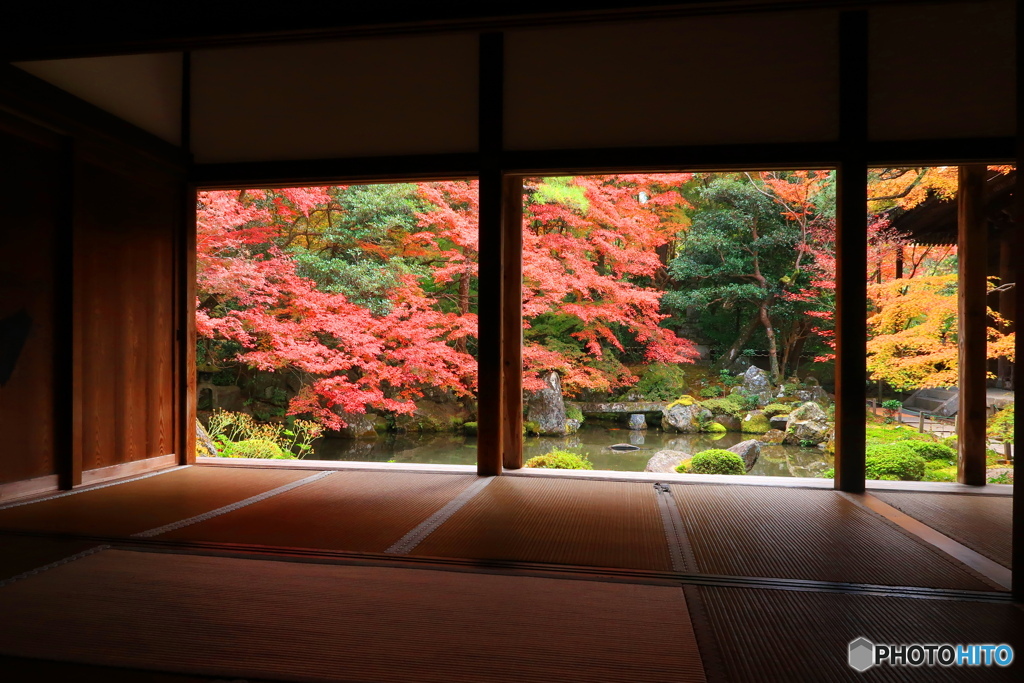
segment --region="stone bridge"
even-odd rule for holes
[[[661,413],[662,409],[670,403],[666,402],[566,402],[567,406],[572,405],[578,407],[584,415],[592,414],[617,414],[652,413]]]

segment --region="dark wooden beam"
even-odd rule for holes
[[[867,219],[867,163],[863,144],[867,137],[868,17],[866,12],[851,12],[840,15],[840,135],[843,146],[843,157],[838,169],[837,206],[836,364],[835,487],[845,492],[859,493],[865,489],[866,319]]]
[[[176,322],[174,344],[176,417],[175,426],[175,449],[180,465],[193,465],[196,457],[195,442],[195,427],[197,416],[197,383],[196,354],[197,336],[195,320],[196,283],[196,241],[197,199],[195,187],[187,186],[183,191],[181,220],[178,221],[180,231],[175,242],[175,261],[176,290],[174,304]]]
[[[502,316],[502,269],[503,177],[500,165],[500,154],[503,143],[503,98],[504,44],[502,34],[489,33],[480,36],[479,67],[479,144],[482,165],[479,182],[478,368],[478,430],[477,469],[480,476],[499,475],[502,470],[503,429],[504,417],[503,411]]]
[[[1019,47],[1024,36],[1024,16],[1019,3],[1016,16],[1017,70],[1017,89],[1016,96],[1017,110],[1016,167],[1017,171],[1014,192],[1014,229],[1011,237],[1016,255],[1024,254],[1024,133],[1024,89],[1021,85],[1021,76],[1024,72],[1024,51]],[[1012,588],[1013,599],[1019,603],[1024,603],[1024,483],[1015,475],[1013,484],[1012,531],[1012,565],[1013,569]],[[1024,321],[1024,295],[1018,293],[1014,299],[1014,321]],[[1014,422],[1014,443],[1024,443],[1024,420]],[[1022,274],[1021,258],[1012,261],[1013,282],[1020,283]],[[1015,358],[1024,358],[1024,337],[1015,334]]]
[[[82,483],[82,448],[83,414],[80,392],[83,360],[81,352],[81,311],[76,305],[75,270],[75,178],[77,163],[76,143],[71,137],[64,137],[61,150],[60,215],[56,234],[54,298],[54,377],[56,384],[54,392],[54,449],[59,488],[68,490]]]
[[[522,375],[523,322],[522,307],[522,257],[523,185],[521,176],[508,175],[504,179],[502,236],[503,234],[503,305],[502,320],[504,425],[503,464],[506,469],[517,469],[522,467],[522,422],[523,412]]]
[[[987,172],[986,165],[960,166],[958,185],[958,328],[959,350],[958,380],[959,388],[957,480],[962,484],[984,485],[986,481],[986,390],[987,368],[987,274],[988,254],[987,225],[984,202],[984,194]]]

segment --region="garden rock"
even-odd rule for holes
[[[794,395],[804,402],[814,402],[824,406],[828,406],[832,404],[832,397],[819,386],[815,386],[809,388],[797,390]]]
[[[786,434],[784,431],[777,429],[771,429],[759,438],[763,443],[774,444],[780,444],[784,441]]]
[[[790,423],[810,420],[817,421],[827,421],[827,416],[823,409],[817,403],[808,401],[802,404],[792,411],[789,416]]]
[[[713,420],[725,427],[727,431],[736,432],[740,431],[741,427],[741,421],[739,417],[721,414],[713,414]]]
[[[565,426],[565,434],[574,434],[578,431],[582,424],[581,421],[573,419],[566,419]]]
[[[743,374],[743,385],[749,393],[758,393],[770,389],[770,382],[767,373],[756,366],[750,365]]]
[[[334,411],[346,425],[338,430],[337,434],[344,438],[357,439],[377,439],[377,432],[375,428],[375,414],[366,414],[350,413],[334,407]]]
[[[527,400],[527,411],[526,420],[537,424],[540,435],[554,436],[565,435],[567,431],[565,406],[563,398],[561,382],[559,374],[552,371],[542,378],[545,384],[545,388],[535,392],[531,392]]]
[[[685,452],[677,450],[666,450],[657,451],[654,456],[650,458],[645,468],[644,472],[665,473],[675,473],[675,469],[683,460],[689,460],[692,456]]]
[[[628,425],[631,430],[644,430],[648,428],[645,420],[645,417],[642,413],[630,415]]]
[[[726,449],[731,452],[735,453],[743,459],[748,472],[752,469],[760,454],[761,443],[757,440],[751,439],[739,443]]]
[[[666,431],[673,430],[684,433],[698,433],[702,431],[702,422],[710,421],[712,416],[711,412],[694,401],[691,405],[671,404],[663,409],[662,426]]]
[[[770,418],[770,425],[772,429],[776,429],[784,432],[788,425],[789,415],[777,415]]]
[[[816,445],[829,440],[832,428],[828,421],[827,416],[820,406],[813,402],[806,402],[790,413],[786,429],[785,443],[793,445]]]

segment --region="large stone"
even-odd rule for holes
[[[765,371],[752,365],[746,369],[743,375],[743,385],[746,390],[751,393],[759,393],[771,389],[768,375]]]
[[[794,396],[804,402],[814,402],[824,406],[829,406],[833,402],[831,396],[819,386],[815,386],[804,389],[797,390]]]
[[[346,425],[336,431],[338,435],[344,438],[369,440],[376,439],[378,435],[375,426],[376,415],[372,413],[351,413],[335,408],[334,411]]]
[[[676,473],[675,467],[685,460],[689,460],[692,456],[685,452],[677,450],[666,450],[657,451],[654,456],[650,458],[645,468],[644,472],[665,473]]]
[[[683,397],[678,401],[668,405],[662,412],[662,428],[667,431],[675,431],[683,433],[701,433],[704,423],[710,423],[712,416],[711,412],[689,397]]]
[[[727,431],[738,432],[741,428],[741,421],[739,417],[721,414],[713,414],[713,420],[725,427]]]
[[[790,424],[787,430],[784,443],[792,445],[817,445],[825,442],[830,439],[832,432],[832,427],[828,422],[813,420],[806,420]]]
[[[546,388],[530,393],[527,399],[527,410],[526,421],[536,423],[539,434],[549,436],[559,436],[567,434],[566,423],[566,411],[563,397],[560,377],[557,372],[552,371],[546,374],[543,379]]]
[[[816,445],[827,441],[831,437],[832,427],[824,411],[817,403],[808,401],[802,404],[790,413],[786,429],[785,443],[793,445]]]
[[[628,425],[631,430],[643,430],[647,429],[647,426],[644,414],[640,413],[630,414],[629,418]]]
[[[788,425],[789,415],[777,415],[770,418],[770,425],[772,429],[776,429],[780,431],[784,431]]]
[[[201,422],[197,419],[195,425],[196,455],[202,457],[217,457],[219,453],[211,438]]]
[[[761,443],[757,440],[752,439],[743,441],[726,449],[731,452],[735,453],[743,459],[748,472],[752,469],[760,454]]]
[[[777,429],[771,429],[762,435],[761,435],[760,439],[763,443],[774,444],[783,444],[786,434],[784,431]]]
[[[827,416],[824,410],[815,402],[809,401],[802,404],[790,412],[789,417],[789,423],[792,424],[796,422],[811,420],[820,421],[827,421]]]
[[[441,401],[426,399],[417,400],[415,410],[412,414],[396,416],[395,421],[396,428],[401,431],[411,432],[428,433],[455,431],[464,423],[473,420],[473,414],[460,403],[450,400]]]

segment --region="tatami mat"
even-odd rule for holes
[[[1011,644],[1017,653],[1024,651],[1024,613],[1016,605],[885,597],[852,594],[737,588],[687,587],[687,597],[702,616],[694,619],[703,649],[706,638],[713,634],[717,652],[708,659],[708,680],[776,683],[780,681],[1020,681],[1020,663],[1005,669],[997,667],[900,667],[876,666],[861,674],[848,666],[848,643],[861,636],[877,644],[948,643],[955,645],[978,643]]]
[[[673,568],[652,484],[517,477],[499,477],[411,552],[417,555],[550,563],[669,571]]]
[[[238,678],[277,678],[296,681],[429,682],[515,681],[523,683],[644,681],[682,683],[705,680],[682,589],[671,587],[393,568],[342,566],[108,550],[0,588],[0,654]]]
[[[309,476],[310,471],[203,467],[191,467],[146,478],[10,508],[0,511],[0,529],[39,532],[110,536],[126,536],[198,515]]]
[[[961,589],[990,590],[994,587],[982,581],[941,551],[898,529],[832,491],[745,486],[676,485],[671,488],[681,513],[699,572],[714,574]]]
[[[1008,496],[991,496],[935,493],[871,491],[874,496],[966,546],[1007,567],[1011,567],[1012,515],[1013,498]]]
[[[0,533],[0,582],[20,574],[63,559],[97,546],[94,541],[54,538]]]
[[[161,539],[217,542],[371,552],[382,552],[478,479],[475,475],[462,475],[351,471],[334,473],[329,477],[218,517],[158,536]]]

